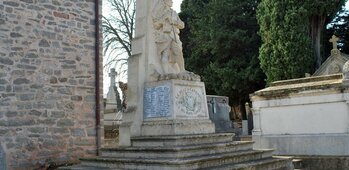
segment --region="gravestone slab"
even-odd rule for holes
[[[217,96],[207,95],[207,102],[210,119],[214,122],[216,132],[221,132],[219,133],[226,132],[233,132],[233,124],[230,118],[230,113],[229,115],[230,110],[230,106],[228,105],[229,101],[229,98],[224,96]]]

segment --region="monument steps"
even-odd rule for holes
[[[107,169],[119,169],[172,170],[216,169],[222,169],[277,170],[290,170],[289,165],[293,163],[287,159],[276,159],[272,158],[273,150],[252,150],[253,142],[244,142],[232,141],[233,134],[208,134],[206,135],[190,135],[168,136],[131,138],[132,144],[137,143],[138,146],[134,146],[125,148],[109,149],[102,149],[102,156],[91,158],[85,158],[81,159],[81,165],[62,168],[64,170],[80,170],[85,169],[90,170],[102,168]]]
[[[255,161],[239,163],[240,164],[229,164],[212,167],[204,168],[198,168],[196,169],[205,170],[213,170],[211,169],[218,170],[289,170],[293,169],[292,165],[290,165],[290,163],[289,159],[277,159],[269,158],[267,159],[263,159]],[[115,170],[115,168],[106,167],[102,167],[86,166],[79,165],[79,166],[60,168],[60,170]],[[179,169],[185,170],[189,168],[183,167]],[[148,170],[151,168],[145,168]]]
[[[101,150],[101,155],[107,157],[129,157],[150,158],[160,158],[158,157],[167,158],[183,158],[203,155],[216,154],[222,153],[242,151],[251,149],[253,145],[253,142],[243,142],[236,141],[232,142],[227,142],[208,144],[196,145],[189,146],[167,147],[140,147],[118,148],[105,148]]]
[[[272,156],[272,150],[267,150],[257,151],[251,150],[249,151],[242,151],[230,153],[226,153],[211,155],[198,156],[194,157],[190,157],[183,159],[174,159],[158,158],[154,159],[134,158],[124,158],[106,157],[102,157],[81,159],[81,165],[86,166],[93,166],[114,168],[129,169],[143,169],[144,167],[148,167],[145,169],[196,169],[205,168],[227,164],[234,164],[238,163],[251,161],[259,159],[264,159]]]
[[[229,164],[213,167],[211,167],[203,169],[201,170],[213,170],[211,169],[218,170],[290,170],[292,169],[293,170],[293,165],[290,160],[291,159],[283,158],[285,159],[275,158],[269,158],[265,159],[262,159],[249,162],[245,162],[237,164]]]

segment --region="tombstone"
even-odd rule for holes
[[[117,110],[114,112],[121,110],[121,102],[119,93],[116,86],[115,78],[117,75],[117,73],[114,68],[113,68],[109,74],[110,80],[110,85],[109,90],[107,94],[106,107],[105,109],[108,110]]]
[[[121,117],[121,113],[119,112],[121,109],[121,102],[119,93],[116,86],[115,78],[117,75],[117,73],[114,68],[110,71],[109,75],[110,79],[110,85],[109,90],[107,94],[107,97],[104,112],[104,123],[103,121],[104,127],[104,146],[109,147],[113,147],[117,146],[117,143],[116,143],[118,135],[118,127],[120,123]]]
[[[229,101],[229,98],[224,96],[217,96],[207,95],[207,101],[209,114],[210,118],[214,123],[215,125],[215,129],[217,133],[232,132],[234,131],[233,127],[233,123],[230,118],[230,106],[228,105]]]
[[[1,145],[0,146],[0,170],[6,170],[6,155]]]
[[[245,105],[246,115],[247,115],[248,131],[248,135],[252,135],[253,125],[253,113],[249,103],[247,102]]]
[[[331,42],[333,44],[333,48],[331,51],[331,56],[327,58],[325,62],[319,67],[313,75],[314,76],[321,76],[325,75],[342,73],[343,69],[343,65],[349,60],[349,56],[345,54],[341,53],[337,47],[337,41],[340,39],[334,35],[333,35],[331,39],[328,41]]]
[[[128,60],[128,78],[127,107],[123,113],[123,121],[120,127],[120,146],[131,146],[130,138],[138,136],[153,136],[176,135],[201,134],[215,133],[214,125],[209,118],[204,83],[200,81],[199,76],[185,70],[182,49],[182,43],[179,38],[179,30],[184,28],[184,24],[173,9],[171,0],[137,0],[136,7],[136,18],[135,35],[132,42],[132,55]]]

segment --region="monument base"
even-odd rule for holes
[[[215,133],[215,126],[209,118],[204,82],[179,80],[175,79],[173,80],[165,80],[156,82],[146,83],[144,90],[144,105],[143,120],[141,128],[141,136],[152,136],[175,135],[204,134]]]
[[[258,170],[293,170],[292,158],[272,158],[273,150],[252,150],[253,142],[248,142],[232,141],[234,134],[230,133],[221,133],[219,134],[191,135],[161,136],[155,136],[135,137],[131,138],[132,147],[110,148],[101,149],[101,156],[93,158],[81,158],[81,164],[69,167],[63,167],[59,170],[83,170],[81,169],[98,170],[102,169],[107,170],[141,169],[144,170],[193,170],[197,169],[232,170],[245,170],[249,169]]]
[[[142,135],[145,136],[155,136],[172,135],[176,135],[197,134],[204,134],[215,133],[215,127],[213,123],[209,120],[165,120],[163,121],[148,121],[143,123],[142,126]]]

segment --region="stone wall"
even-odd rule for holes
[[[58,164],[77,161],[79,157],[91,156],[96,154],[95,83],[95,4],[94,0],[1,0],[0,5],[0,144],[4,150],[8,169],[31,169],[48,166],[52,163]]]

